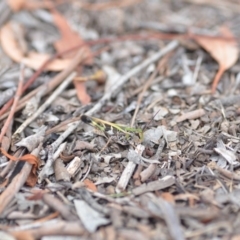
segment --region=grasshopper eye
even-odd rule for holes
[[[82,115],[81,118],[81,120],[85,123],[89,124],[93,122],[92,121],[88,116],[84,115]]]

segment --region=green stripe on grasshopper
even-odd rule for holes
[[[82,115],[81,118],[81,120],[85,123],[89,124],[94,127],[97,128],[102,131],[106,131],[108,126],[115,129],[128,135],[132,133],[139,134],[141,140],[142,140],[143,134],[142,129],[138,128],[133,128],[126,125],[113,123],[100,119],[93,117],[88,116],[86,115]]]

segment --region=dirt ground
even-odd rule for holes
[[[0,143],[0,240],[146,240],[180,240],[187,239],[240,240],[240,127],[240,76],[239,45],[240,3],[236,0],[111,0],[71,1],[1,0],[0,5]]]

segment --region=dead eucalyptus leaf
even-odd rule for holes
[[[91,64],[92,63],[91,50],[88,46],[84,45],[84,40],[75,32],[71,29],[67,21],[63,15],[59,13],[56,9],[52,8],[51,11],[53,18],[54,22],[60,31],[61,37],[59,40],[54,43],[55,48],[57,52],[61,52],[77,46],[83,44],[83,48],[86,50],[87,54],[87,63]],[[72,57],[75,53],[75,52],[64,56]]]
[[[28,56],[23,58],[22,61],[25,65],[35,70],[36,70],[41,67],[42,64],[50,58],[50,55],[43,53],[39,53],[31,51],[31,52],[28,53]],[[66,66],[68,66],[71,60],[69,59],[54,59],[46,68],[46,70],[53,71],[60,71],[66,68]]]
[[[237,42],[229,31],[229,30],[224,29],[224,36],[228,37],[232,37],[232,39],[214,38],[207,37],[203,36],[194,36],[193,39],[202,47],[218,62],[219,66],[219,68],[217,74],[216,74],[212,84],[212,93],[214,93],[216,89],[217,85],[221,78],[224,72],[235,64],[238,58],[239,51],[237,46]]]
[[[88,95],[85,84],[84,82],[80,82],[74,81],[73,84],[74,82],[74,86],[77,92],[77,95],[80,102],[84,105],[86,105],[90,103],[91,101],[91,97]]]
[[[12,60],[16,62],[20,62],[24,56],[23,52],[19,47],[19,45],[15,38],[13,29],[12,28],[12,23],[10,21],[1,28],[0,35],[1,45],[4,51]]]
[[[13,29],[12,22],[8,22],[8,23],[4,25],[1,29],[0,34],[0,39],[1,45],[5,53],[14,61],[19,63],[22,62],[28,67],[29,67],[35,70],[39,69],[43,63],[51,57],[51,56],[47,54],[34,52],[29,52],[26,57],[24,51],[18,42]],[[70,59],[54,59],[46,68],[46,70],[53,71],[60,71],[64,69],[69,65]]]
[[[7,0],[7,2],[10,8],[15,12],[19,11],[24,5],[25,0]]]
[[[5,156],[9,158],[10,160],[15,161],[25,161],[31,164],[32,164],[32,169],[30,173],[26,182],[26,184],[32,187],[35,186],[35,185],[37,181],[37,170],[39,166],[39,158],[35,156],[32,154],[27,154],[18,158],[9,154],[2,148],[0,148],[1,153]]]
[[[27,0],[29,1],[23,0],[7,0],[7,2],[9,6],[12,10],[12,11],[17,12],[23,9],[29,10],[33,10],[42,8],[46,8],[46,9],[51,7],[52,6],[52,2],[50,1],[41,1]]]

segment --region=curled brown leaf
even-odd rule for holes
[[[224,29],[224,36],[229,37],[227,36],[232,37],[232,39],[214,38],[212,38],[204,36],[193,36],[193,39],[202,47],[218,62],[219,66],[219,68],[217,74],[216,74],[212,84],[212,93],[214,93],[216,89],[217,85],[220,80],[223,73],[235,64],[238,58],[239,51],[237,46],[237,42],[229,31],[228,29]]]

